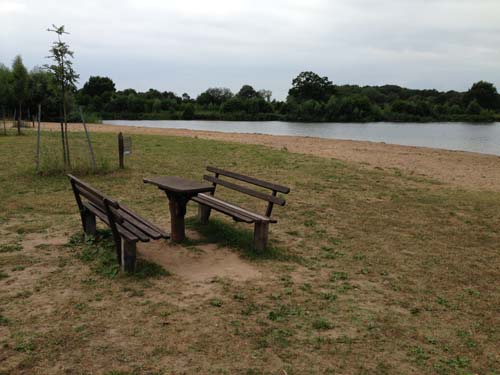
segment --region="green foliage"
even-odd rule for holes
[[[76,254],[79,259],[89,264],[93,271],[101,276],[109,278],[116,278],[120,273],[120,266],[117,261],[116,251],[110,230],[99,231],[98,237],[85,240],[82,233],[75,233],[70,239],[67,246],[77,251]],[[136,269],[134,273],[125,275],[125,277],[131,277],[137,279],[159,278],[169,276],[169,272],[159,265],[139,258],[136,263]]]
[[[76,84],[78,81],[79,75],[74,71],[72,59],[74,56],[74,52],[69,49],[69,45],[61,40],[62,34],[68,34],[65,30],[64,25],[58,27],[58,26],[53,25],[53,29],[48,29],[48,31],[56,33],[58,38],[57,41],[53,42],[52,46],[49,51],[50,54],[48,58],[53,59],[53,64],[47,64],[44,66],[46,70],[52,74],[55,80],[62,91],[61,95],[64,101],[64,95],[65,91],[72,91],[76,89]]]
[[[249,99],[256,98],[260,96],[259,94],[252,86],[248,85],[244,85],[239,91],[236,95],[238,97],[244,99]]]
[[[28,94],[28,89],[29,77],[28,72],[26,68],[23,63],[22,59],[20,55],[15,57],[12,66],[12,95],[14,96],[16,103],[20,105],[24,103],[27,98]]]
[[[478,82],[473,84],[473,86],[469,90],[466,95],[466,100],[470,103],[476,101],[482,108],[489,109],[496,109],[500,108],[500,99],[496,87],[491,83],[483,81]]]
[[[208,89],[193,100],[186,92],[179,96],[170,91],[160,92],[154,88],[142,93],[132,89],[116,91],[114,83],[110,77],[91,76],[80,90],[74,92],[75,74],[70,68],[69,73],[74,78],[68,82],[67,103],[70,108],[68,119],[73,122],[80,122],[80,117],[76,107],[83,106],[87,115],[94,114],[93,119],[88,118],[86,122],[99,122],[103,119],[158,120],[195,120],[268,121],[339,122],[370,122],[381,121],[404,122],[455,121],[476,121],[480,122],[497,121],[500,117],[500,96],[493,84],[482,81],[476,83],[466,92],[427,90],[414,90],[393,85],[377,86],[335,85],[326,77],[322,77],[313,72],[301,72],[293,81],[286,101],[271,100],[272,93],[268,90],[256,90],[250,85],[243,85],[235,96],[228,88],[217,87]],[[48,72],[35,68],[29,73],[28,92],[25,101],[32,113],[36,113],[37,104],[42,103],[42,121],[59,121],[60,80],[56,79],[59,72],[57,65],[52,65]],[[13,95],[12,72],[0,63],[0,105],[8,109],[18,104]],[[55,53],[53,48],[61,48],[70,58],[73,54],[65,43],[55,42],[51,51]]]
[[[110,78],[106,77],[94,76],[90,76],[89,80],[85,83],[83,87],[80,91],[83,95],[87,95],[91,97],[99,96],[105,93],[109,92],[113,93],[116,91],[114,82]]]
[[[313,100],[323,102],[327,101],[333,93],[334,88],[331,81],[329,81],[328,77],[321,77],[317,74],[310,71],[299,73],[299,75],[292,80],[292,87],[289,91],[288,95],[300,101]]]

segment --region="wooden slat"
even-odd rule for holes
[[[104,205],[104,198],[101,196],[96,195],[95,193],[88,190],[84,187],[77,184],[75,184],[75,187],[79,195],[85,198],[89,201],[98,206],[104,211],[105,210]]]
[[[97,216],[101,220],[109,226],[110,225],[109,220],[106,213],[103,211],[98,207],[90,202],[83,202],[83,205],[89,210]],[[137,241],[140,239],[139,238],[128,230],[124,228],[119,224],[116,224],[117,228],[121,236],[130,241]]]
[[[145,233],[137,227],[127,221],[125,221],[120,225],[132,233],[139,238],[140,241],[144,242],[148,242],[151,238],[148,234]]]
[[[256,221],[247,215],[229,208],[218,203],[204,198],[199,196],[192,199],[194,201],[226,214],[236,219],[248,223],[252,223]]]
[[[126,212],[122,210],[119,211],[124,220],[125,220],[131,224],[139,229],[148,236],[153,239],[159,239],[163,237],[162,234],[156,231],[145,225],[141,222]]]
[[[211,196],[204,194],[199,194],[198,197],[202,197],[201,198],[219,205],[222,206],[232,209],[242,214],[250,217],[255,221],[272,221],[270,218],[253,212],[246,209],[227,202]]]
[[[285,200],[279,197],[271,195],[266,194],[243,186],[224,180],[207,175],[204,175],[203,178],[208,181],[212,182],[212,183],[221,185],[234,190],[250,195],[257,198],[283,206],[286,202]]]
[[[161,235],[164,238],[169,238],[170,236],[165,231],[154,224],[145,219],[141,217],[126,206],[122,204],[120,204],[120,210],[128,214],[132,217],[136,219],[146,226],[150,228]]]
[[[234,172],[228,171],[211,166],[207,166],[207,171],[220,174],[229,177],[243,181],[252,184],[280,192],[286,194],[290,193],[290,188],[280,185],[268,182],[251,177],[239,174]]]
[[[118,208],[119,206],[117,201],[107,196],[98,190],[89,185],[81,180],[70,174],[67,174],[69,178],[76,183],[78,189],[81,187],[85,188],[84,189],[98,197],[102,197],[102,199],[107,198],[110,203],[111,207]]]

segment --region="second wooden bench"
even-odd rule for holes
[[[284,206],[286,202],[283,198],[278,196],[278,193],[287,194],[291,191],[288,187],[268,182],[233,172],[214,167],[208,166],[206,170],[215,174],[213,176],[204,174],[203,178],[212,183],[215,188],[219,185],[268,202],[266,210],[263,214],[256,213],[220,199],[214,197],[215,189],[212,194],[199,194],[191,199],[199,204],[199,218],[202,223],[207,223],[212,209],[232,217],[236,221],[254,224],[254,233],[253,246],[255,250],[261,251],[266,249],[268,240],[269,224],[278,222],[271,217],[274,204]],[[261,192],[252,188],[235,183],[235,180],[270,190],[270,193]],[[232,179],[233,180],[222,179],[221,176]]]

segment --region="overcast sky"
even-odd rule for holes
[[[133,88],[144,91],[151,87],[195,96],[209,87],[224,86],[236,91],[244,84],[250,84],[257,89],[271,89],[275,98],[284,99],[295,75],[307,69],[327,76],[336,84],[380,85],[390,83],[408,87],[465,90],[474,82],[483,79],[500,86],[500,0],[78,0],[0,0],[0,61],[9,66],[15,54],[21,54],[28,68],[46,63],[45,58],[54,35],[45,31],[51,24],[64,25],[71,34],[66,38],[75,53],[75,69],[81,74],[80,86],[92,75],[108,76],[114,80],[118,89]]]

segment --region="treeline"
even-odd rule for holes
[[[194,99],[185,93],[180,96],[170,91],[161,92],[153,89],[140,93],[133,89],[117,90],[113,81],[107,77],[92,76],[80,89],[71,90],[67,95],[69,121],[80,121],[78,107],[82,106],[86,113],[88,122],[104,119],[147,119],[262,120],[317,122],[360,122],[383,121],[408,122],[451,121],[475,121],[488,122],[500,119],[500,96],[493,84],[482,81],[475,83],[467,92],[407,89],[395,85],[375,86],[335,85],[326,77],[322,77],[312,72],[301,72],[292,82],[286,101],[272,100],[272,93],[267,90],[255,90],[251,85],[244,85],[236,94],[225,88],[209,88]],[[61,114],[58,90],[51,74],[40,68],[35,68],[28,72],[17,56],[11,68],[0,64],[0,104],[10,118],[16,111],[16,116],[27,119],[35,113],[38,104],[42,105],[42,118],[47,121],[59,121]]]

